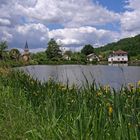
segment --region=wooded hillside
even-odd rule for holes
[[[137,36],[129,38],[121,39],[120,41],[113,43],[111,43],[99,48],[96,48],[95,50],[98,54],[105,53],[103,54],[108,54],[109,52],[115,50],[113,51],[121,49],[122,50],[127,51],[130,57],[134,57],[140,59],[140,35],[137,35]]]

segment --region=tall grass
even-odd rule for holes
[[[138,83],[136,89],[132,84],[127,87],[129,88],[123,88],[118,92],[110,90],[109,86],[97,88],[94,84],[86,87],[82,89],[77,89],[75,86],[71,87],[65,86],[59,83],[56,83],[51,80],[46,83],[42,84],[38,81],[31,78],[31,77],[20,72],[13,72],[9,70],[5,69],[0,69],[0,140],[14,140],[18,139],[37,140],[100,140],[140,140],[140,83]]]

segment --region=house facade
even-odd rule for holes
[[[109,63],[127,63],[128,61],[128,53],[124,51],[120,50],[116,51],[114,51],[109,55],[108,60]]]
[[[99,57],[94,53],[87,55],[87,60],[91,62],[95,60],[100,61]]]

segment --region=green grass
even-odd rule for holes
[[[67,140],[136,140],[140,139],[140,85],[139,83],[135,89],[132,84],[127,88],[122,88],[122,90],[118,92],[110,90],[108,86],[104,87],[101,87],[97,89],[95,84],[88,86],[80,90],[74,86],[70,88],[61,84],[50,81],[46,83],[42,84],[38,81],[34,80],[30,77],[22,73],[18,72],[12,72],[7,69],[0,69],[0,140]]]

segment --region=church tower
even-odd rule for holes
[[[24,53],[29,53],[29,50],[27,40],[26,42],[24,50]]]
[[[30,59],[30,54],[28,45],[27,40],[24,48],[24,52],[22,56],[24,62],[28,62]]]

